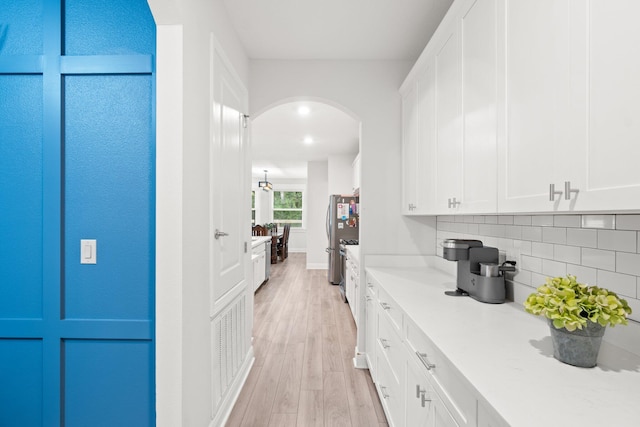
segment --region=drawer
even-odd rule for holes
[[[260,254],[265,252],[265,245],[263,244],[261,244],[253,248],[252,249],[252,255],[260,255]]]
[[[464,379],[459,373],[443,355],[421,329],[417,328],[410,319],[405,319],[406,329],[406,343],[412,355],[428,374],[432,380],[433,387],[440,395],[446,407],[461,426],[475,426],[476,418],[476,398]]]
[[[369,294],[374,297],[377,295],[377,283],[368,275],[366,275],[366,289]]]
[[[382,404],[384,408],[388,423],[390,427],[399,427],[404,426],[404,398],[403,393],[404,385],[396,380],[385,356],[377,352],[377,376],[376,387]]]
[[[396,381],[399,382],[403,376],[402,370],[404,366],[404,361],[406,357],[406,351],[399,334],[397,332],[386,315],[383,313],[378,312],[378,316],[377,353],[385,355]]]
[[[394,327],[400,335],[402,332],[402,324],[403,314],[396,303],[391,299],[387,293],[382,287],[378,287],[377,291],[378,293],[378,297],[379,305],[381,309],[380,312],[385,313],[391,321]]]

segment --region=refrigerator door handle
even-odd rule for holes
[[[330,212],[331,204],[329,204],[327,208],[326,221],[326,230],[327,238],[330,239]]]

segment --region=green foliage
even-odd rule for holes
[[[618,324],[627,325],[627,317],[632,311],[626,300],[618,297],[616,293],[603,288],[578,283],[575,276],[569,275],[564,277],[547,278],[545,284],[537,288],[537,292],[531,294],[524,303],[525,311],[535,315],[542,315],[552,320],[554,327],[558,329],[565,328],[569,331],[582,328],[590,321],[605,326],[609,325],[613,327]]]

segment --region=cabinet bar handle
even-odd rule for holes
[[[391,306],[389,304],[382,302],[380,303],[381,307],[385,310],[387,310],[391,309]]]
[[[389,345],[387,340],[382,338],[379,338],[379,340],[384,349],[390,348],[390,345]]]
[[[549,201],[553,202],[554,200],[555,202],[555,195],[558,195],[560,196],[564,193],[561,191],[556,191],[555,188],[555,184],[551,183],[549,187]]]
[[[570,200],[571,198],[571,193],[575,193],[576,195],[579,193],[579,189],[572,189],[571,186],[571,182],[569,181],[565,181],[565,200]]]
[[[420,398],[421,394],[427,393],[426,392],[426,390],[422,389],[421,388],[419,384],[416,384],[416,398]]]
[[[435,364],[431,364],[427,359],[427,354],[425,353],[421,353],[418,351],[416,351],[416,354],[421,361],[427,369],[428,370],[430,371],[431,369],[435,368]]]
[[[421,405],[423,408],[426,407],[426,402],[431,402],[431,399],[427,398],[426,396],[426,392],[423,392],[421,396]]]
[[[385,386],[381,385],[380,386],[380,390],[384,399],[388,399],[390,394],[386,393],[387,388]]]

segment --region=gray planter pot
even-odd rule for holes
[[[582,330],[578,329],[572,332],[568,331],[564,328],[556,329],[553,325],[550,319],[549,324],[554,351],[554,357],[564,363],[575,366],[588,368],[596,366],[598,354],[605,329],[605,327],[587,320],[587,324]]]

